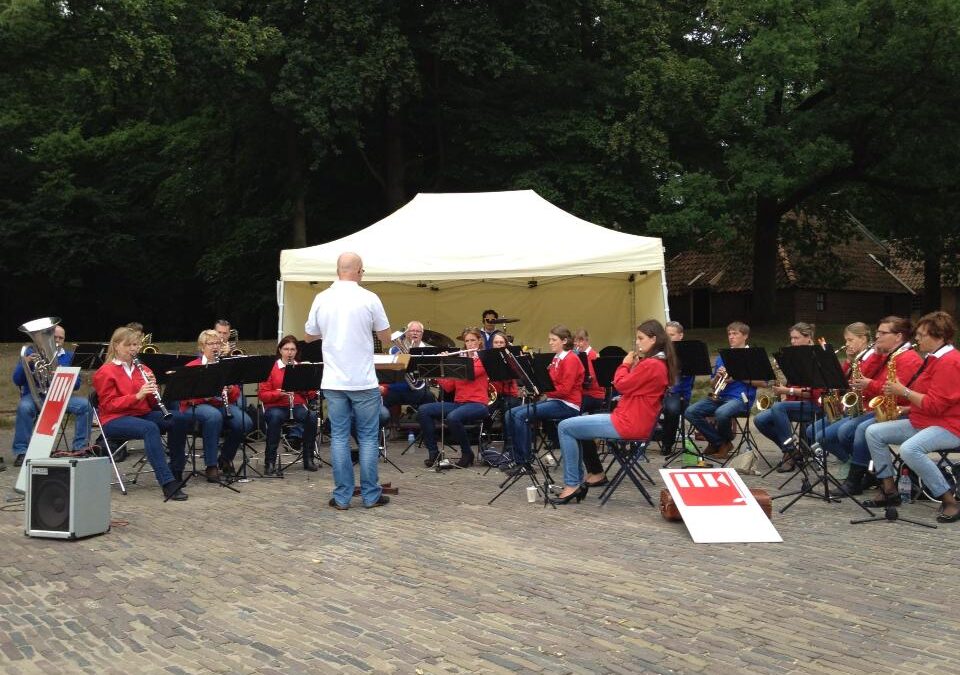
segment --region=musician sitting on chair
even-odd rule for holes
[[[14,467],[22,466],[38,416],[38,409],[27,382],[27,376],[32,377],[32,371],[39,356],[31,346],[26,353],[30,364],[31,374],[25,373],[22,361],[18,361],[13,373],[13,382],[20,388],[21,398],[17,407],[15,421],[15,431],[12,446],[12,452],[14,456]],[[67,406],[67,412],[74,416],[75,428],[72,447],[75,451],[87,447],[92,417],[91,408],[87,398],[79,396],[71,396]],[[64,350],[65,330],[62,325],[56,325],[53,329],[57,363],[52,365],[53,370],[58,366],[69,366],[72,360],[73,354]],[[75,392],[80,386],[80,378],[78,376],[74,388]]]
[[[302,448],[303,468],[308,471],[318,471],[314,456],[318,419],[318,413],[308,408],[307,401],[317,399],[317,391],[299,392],[288,392],[282,389],[286,365],[297,363],[297,338],[292,335],[286,335],[279,342],[276,350],[277,360],[267,380],[258,384],[258,397],[263,404],[266,429],[266,442],[264,458],[264,474],[269,475],[275,474],[279,445],[283,423],[288,420],[293,420],[302,426]]]
[[[144,366],[136,367],[132,361],[139,350],[141,335],[138,331],[121,326],[113,332],[104,365],[94,373],[92,385],[98,396],[98,411],[103,433],[108,437],[143,440],[146,454],[165,497],[177,501],[187,500],[187,495],[180,489],[183,479],[182,473],[185,465],[185,446],[188,417],[178,412],[165,420],[158,404],[158,389],[152,372]],[[168,431],[168,442],[165,450],[161,435]],[[170,464],[165,458],[169,450]]]
[[[425,386],[420,389],[412,389],[408,382],[404,380],[390,384],[381,384],[380,386],[383,403],[388,409],[396,405],[404,405],[417,406],[427,403],[435,402],[435,398],[429,387]],[[410,349],[431,346],[422,341],[424,327],[422,323],[414,320],[409,322],[402,336],[404,349],[408,354]],[[389,353],[394,354],[401,352],[400,346],[395,345],[390,348]]]
[[[770,388],[776,397],[787,397],[754,416],[754,424],[763,435],[774,442],[781,450],[783,457],[777,468],[778,473],[795,471],[799,450],[795,441],[791,422],[809,422],[822,413],[817,402],[823,392],[820,390],[801,387],[794,385],[777,383]],[[789,329],[790,346],[814,345],[814,326],[804,322],[798,322]]]
[[[429,403],[420,406],[417,413],[417,420],[420,425],[423,443],[428,451],[428,456],[424,461],[425,466],[432,466],[439,456],[434,421],[443,416],[449,430],[461,447],[461,457],[456,463],[457,467],[465,468],[472,465],[474,456],[464,424],[481,419],[488,414],[487,404],[489,379],[476,352],[482,347],[482,339],[481,330],[474,328],[468,328],[463,335],[466,350],[473,350],[467,355],[473,358],[474,380],[439,379],[438,384],[443,390],[453,393],[453,402],[448,401]]]
[[[571,417],[560,422],[558,429],[563,458],[565,487],[553,502],[564,505],[574,499],[581,501],[590,486],[607,484],[603,472],[588,473],[585,482],[578,441],[597,438],[646,440],[653,430],[666,388],[676,378],[677,364],[672,343],[661,324],[655,320],[647,320],[636,328],[636,351],[628,353],[615,373],[614,385],[621,395],[621,399],[613,413]]]
[[[494,333],[497,332],[496,321],[500,316],[494,309],[486,309],[482,314],[482,322],[481,333],[484,349],[490,349]]]
[[[669,455],[678,433],[681,417],[692,396],[695,376],[678,376],[677,383],[670,387],[663,399],[662,424],[660,440],[662,455]],[[668,321],[665,325],[665,331],[672,342],[682,341],[684,337],[684,326],[676,321]]]
[[[221,479],[219,467],[223,467],[225,473],[230,474],[234,472],[232,461],[244,437],[254,427],[250,418],[237,402],[240,398],[240,387],[236,385],[228,385],[225,389],[228,406],[224,409],[224,395],[180,401],[180,410],[198,423],[202,434],[206,477],[209,482],[217,482]],[[208,329],[201,332],[198,338],[198,347],[202,356],[187,363],[187,367],[196,367],[217,362],[224,344],[221,338],[216,331]],[[228,429],[218,461],[218,450],[220,435],[225,425]]]
[[[583,394],[580,407],[581,413],[594,413],[602,410],[606,402],[606,392],[604,387],[599,384],[594,367],[594,361],[599,357],[599,353],[591,347],[589,334],[586,328],[579,328],[574,335],[574,347],[577,354],[585,354],[587,359],[583,382]],[[581,444],[583,461],[590,476],[604,476],[603,465],[599,457],[596,442],[592,439],[583,439]]]
[[[916,473],[929,493],[942,502],[936,520],[941,523],[960,521],[960,508],[951,486],[936,463],[928,457],[928,453],[960,447],[960,354],[952,344],[956,329],[952,317],[944,311],[935,311],[922,317],[916,325],[916,341],[926,357],[917,377],[909,384],[885,381],[881,394],[908,401],[909,409],[908,417],[874,424],[866,432],[866,439],[878,478],[881,482],[879,496],[863,504],[877,507],[898,506],[901,502],[895,483],[896,478],[891,461],[890,445],[899,445],[899,454],[904,463]]]
[[[512,441],[509,428],[506,422],[506,416],[510,410],[521,404],[520,393],[516,379],[505,381],[490,381],[497,395],[496,401],[491,407],[491,411],[498,411],[502,417],[503,449],[504,454],[512,451]],[[510,344],[505,334],[501,330],[495,331],[491,340],[491,348],[495,349],[502,348],[508,348]]]
[[[703,454],[709,454],[718,459],[725,459],[733,448],[733,418],[742,415],[748,415],[756,394],[756,386],[765,384],[761,381],[744,381],[728,380],[725,386],[716,385],[719,391],[689,406],[683,416],[709,441]],[[747,341],[750,331],[749,325],[736,321],[728,325],[726,330],[728,342],[731,349],[747,348]],[[718,380],[727,375],[722,357],[718,356],[715,361],[714,378]],[[705,418],[714,416],[715,424],[710,424]]]
[[[573,352],[573,337],[569,329],[562,325],[552,327],[548,338],[550,349],[555,355],[547,369],[555,390],[546,393],[546,399],[540,402],[524,404],[513,409],[508,413],[507,420],[514,445],[514,461],[517,466],[509,473],[516,473],[531,470],[532,446],[530,423],[540,420],[551,420],[558,421],[579,415],[583,392],[584,369],[580,360]]]

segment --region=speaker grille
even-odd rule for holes
[[[47,467],[47,475],[31,475],[31,529],[38,530],[67,532],[69,528],[70,494],[70,467]]]

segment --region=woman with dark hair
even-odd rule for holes
[[[909,383],[885,381],[882,391],[885,396],[893,395],[908,402],[909,413],[907,418],[873,424],[866,432],[866,440],[880,483],[880,493],[871,501],[865,501],[864,505],[880,507],[900,505],[901,501],[896,489],[890,449],[890,445],[899,445],[901,458],[942,503],[937,518],[937,522],[946,523],[960,521],[960,507],[952,488],[937,466],[927,455],[931,452],[960,447],[960,354],[952,344],[956,324],[947,312],[936,311],[922,317],[916,327],[916,341],[926,357],[917,377]]]
[[[559,426],[560,445],[563,455],[565,486],[553,503],[566,504],[575,498],[578,503],[587,493],[590,484],[585,482],[580,441],[598,438],[644,440],[649,437],[656,423],[667,387],[677,379],[678,367],[673,345],[663,326],[657,320],[647,320],[636,328],[635,350],[627,354],[615,374],[613,384],[622,397],[613,413],[579,416],[562,421]]]
[[[439,379],[438,384],[443,391],[453,394],[453,402],[447,401],[422,404],[417,410],[417,420],[420,426],[423,444],[428,449],[428,456],[424,461],[425,466],[432,466],[437,460],[439,453],[436,439],[435,420],[443,419],[461,447],[461,456],[455,465],[461,468],[467,468],[473,464],[474,456],[465,427],[466,423],[482,419],[487,415],[488,391],[489,379],[476,351],[483,348],[483,334],[479,328],[467,328],[463,335],[465,349],[473,360],[474,380]]]
[[[526,470],[531,461],[531,436],[529,423],[539,420],[551,420],[560,421],[580,414],[580,406],[582,401],[584,369],[578,357],[573,352],[573,337],[571,331],[563,325],[556,325],[551,329],[548,339],[550,349],[555,355],[547,369],[555,390],[546,393],[546,400],[519,406],[509,411],[506,420],[514,446],[514,461],[518,465],[514,472]]]
[[[299,392],[290,392],[282,389],[285,366],[297,363],[297,338],[292,335],[285,335],[278,344],[276,352],[278,358],[267,380],[259,384],[258,395],[264,407],[264,415],[266,427],[266,443],[264,459],[265,475],[273,475],[276,471],[277,453],[279,445],[283,422],[292,419],[303,426],[302,446],[303,468],[308,471],[318,471],[314,456],[318,419],[318,415],[307,406],[308,401],[317,397],[317,391]]]

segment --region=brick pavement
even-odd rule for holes
[[[625,673],[648,672],[760,673],[960,672],[956,564],[960,527],[943,525],[936,531],[889,523],[849,526],[856,507],[805,500],[774,520],[784,544],[694,545],[682,524],[666,522],[626,486],[602,509],[592,493],[584,504],[548,509],[526,503],[522,483],[489,507],[499,477],[474,470],[423,474],[421,451],[400,457],[397,441],[390,455],[406,473],[381,465],[381,476],[401,489],[386,508],[337,512],[326,506],[332,484],[328,467],[313,475],[293,467],[282,481],[259,480],[240,485],[241,495],[193,479],[189,502],[164,504],[152,479],[113,497],[113,518],[130,521],[105,535],[74,542],[23,537],[23,513],[0,510],[0,673],[171,673],[462,672]],[[932,507],[915,503],[903,512],[932,523]],[[16,472],[0,472],[0,492],[9,497]],[[773,478],[746,477],[746,483],[777,491]],[[9,430],[2,431],[0,441],[9,448]]]

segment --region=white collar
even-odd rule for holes
[[[132,377],[132,375],[134,368],[133,364],[128,364],[116,358],[112,359],[112,364],[121,366],[128,377]]]
[[[557,354],[556,354],[554,358],[558,360],[562,360],[570,353],[568,350],[564,350]]]
[[[944,344],[938,349],[934,352],[929,353],[927,356],[929,357],[940,358],[956,348],[950,344]]]

